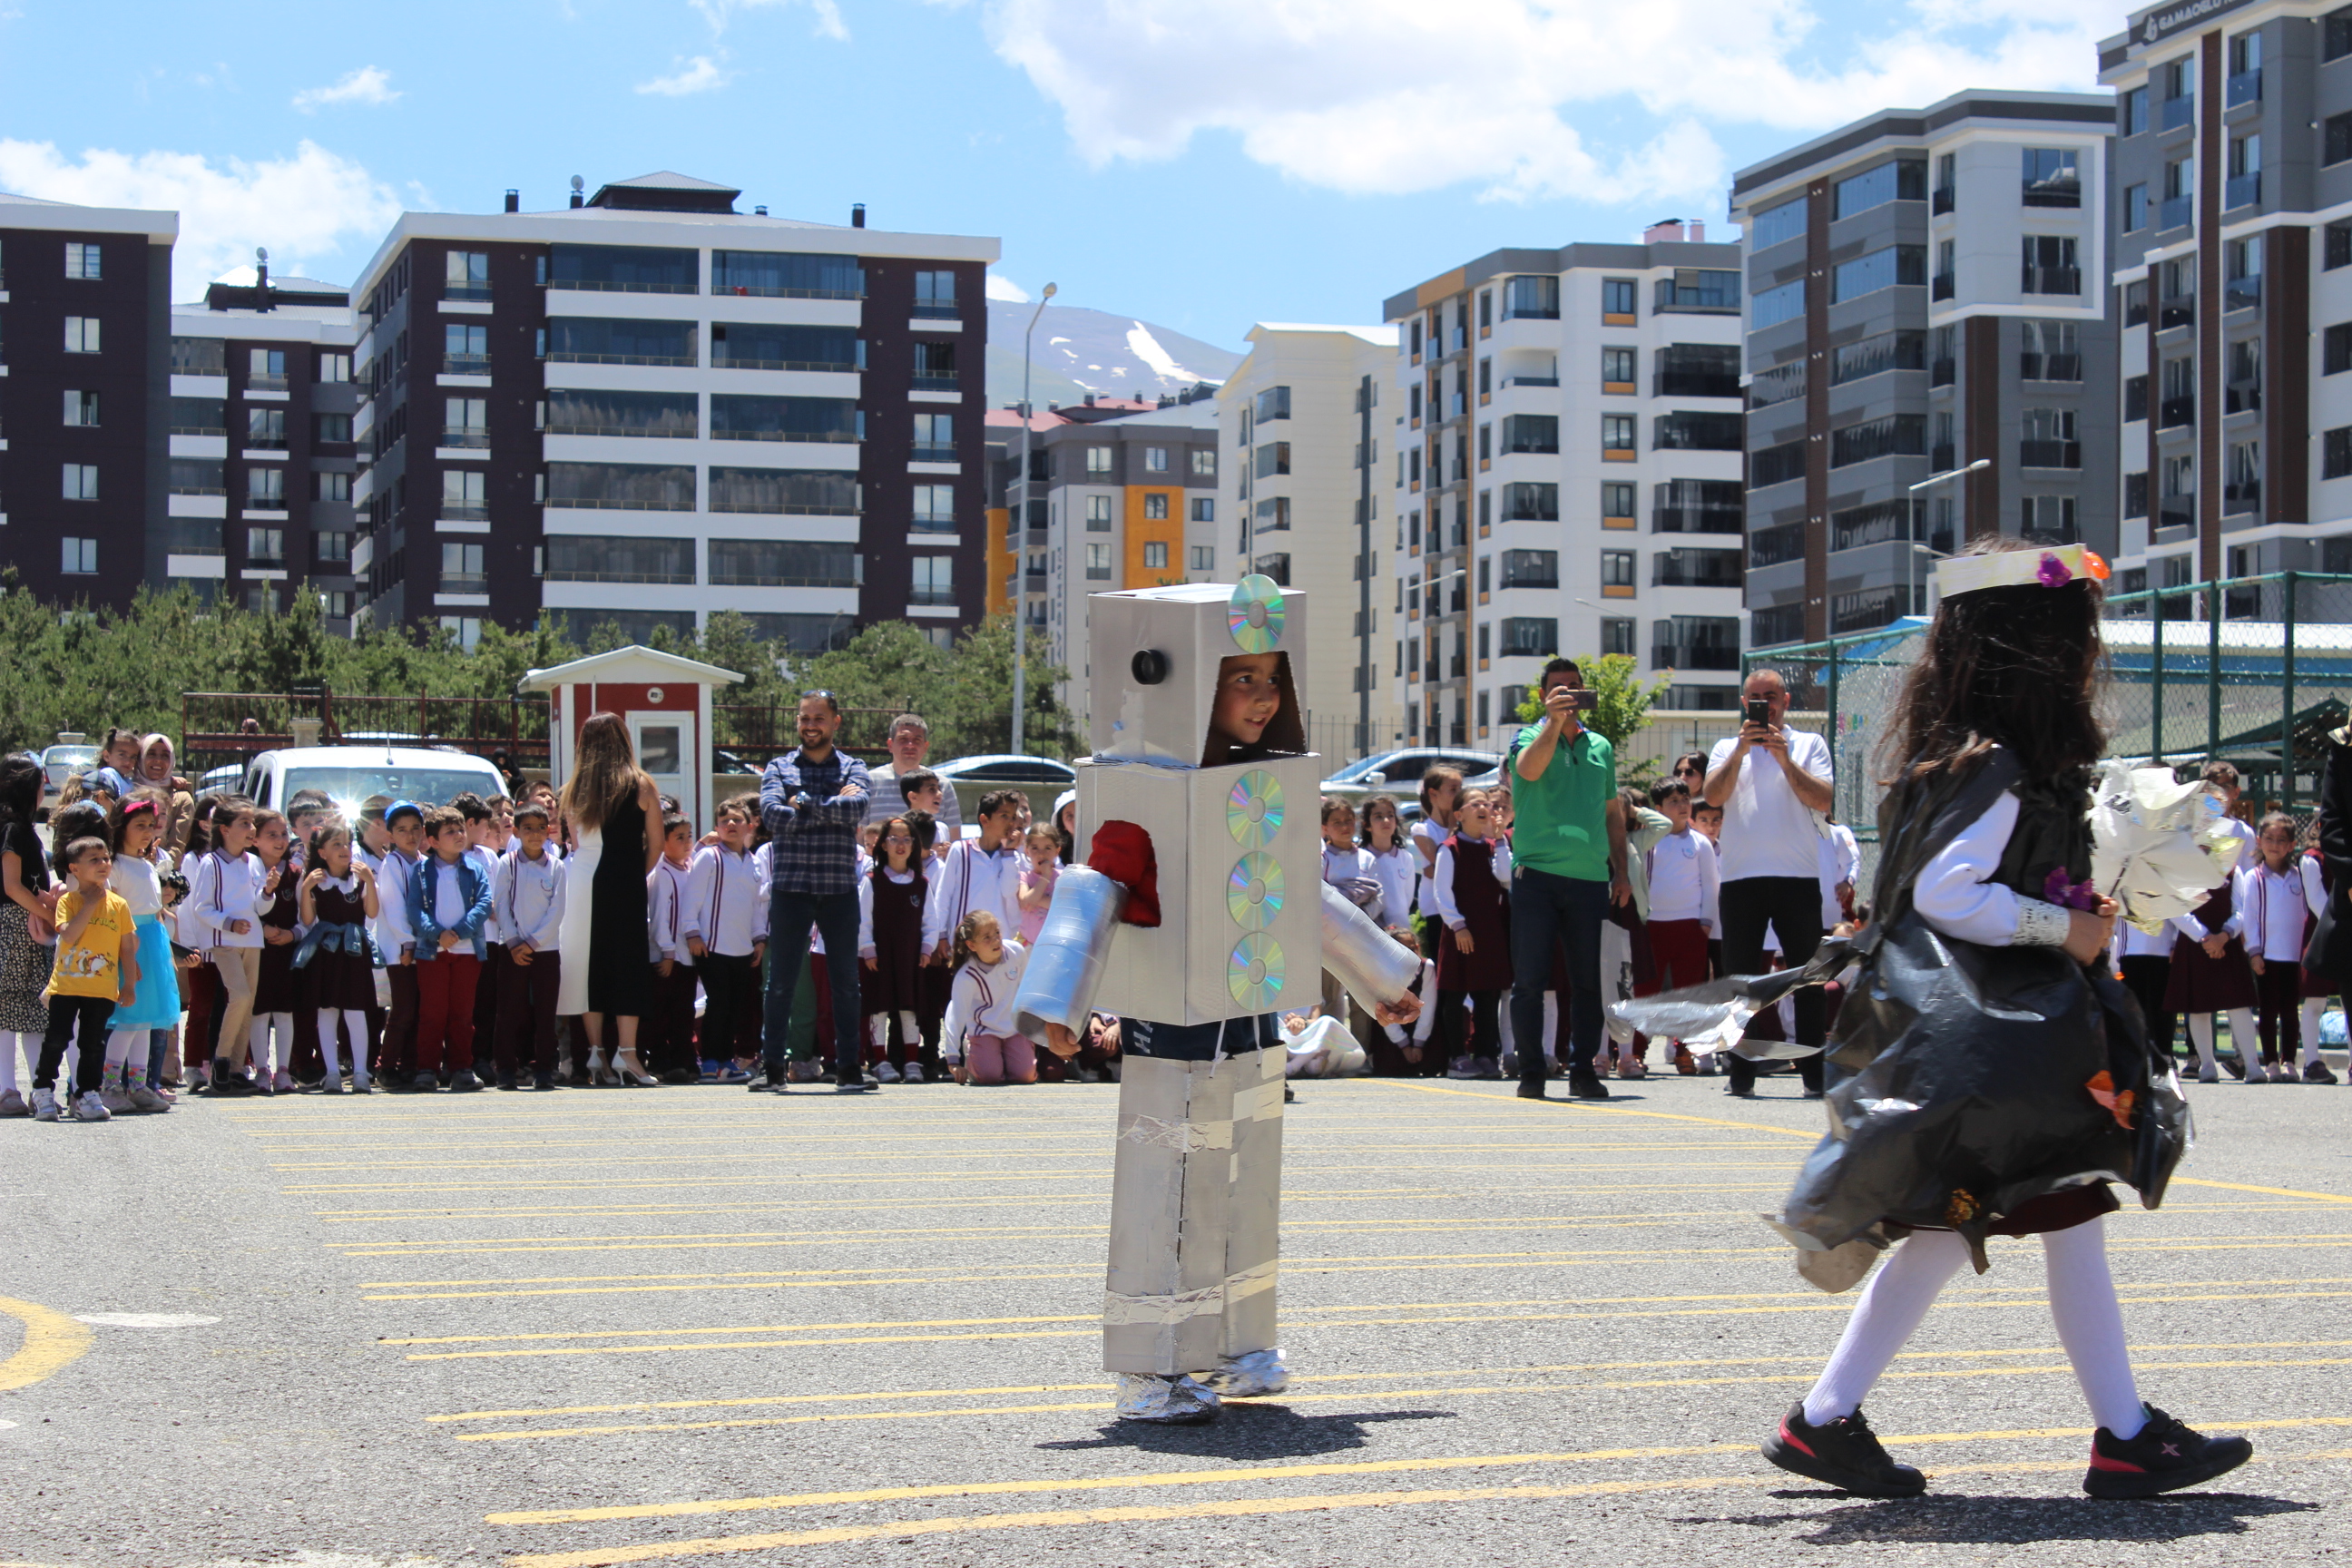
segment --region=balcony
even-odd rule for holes
[[[243,437],[242,447],[247,450],[284,451],[289,449],[288,440],[283,434],[266,434],[251,433]]]
[[[2261,174],[2258,172],[2231,176],[2225,180],[2223,207],[2228,210],[2256,205],[2261,201],[2262,186]]]
[[[1744,508],[1736,505],[1728,507],[1653,507],[1653,532],[1664,533],[1715,533],[1736,534],[1743,531]]]
[[[1931,300],[1943,300],[1954,298],[1956,291],[1956,279],[1953,273],[1937,273],[1931,279]]]
[[[2230,383],[2224,389],[2224,416],[2259,412],[2262,406],[2261,386],[2258,380],[2245,380]]]
[[[1929,366],[1930,388],[1955,384],[1956,378],[1956,363],[1953,357],[1946,356],[1931,361]]]
[[[2194,395],[2181,395],[2164,399],[2158,405],[2158,429],[2189,426],[2194,425]]]
[[[958,461],[957,448],[951,444],[916,443],[911,449],[911,460],[917,462],[938,463],[952,463]]]
[[[2162,299],[2158,303],[2158,328],[2159,331],[2189,326],[2194,323],[2194,295],[2184,294]]]
[[[2234,514],[2258,510],[2261,500],[2261,485],[2259,480],[2251,480],[2241,483],[2226,484],[2223,488],[2223,510],[2225,514]]]
[[[2021,290],[2027,294],[2073,296],[2079,296],[2082,290],[2080,268],[2072,267],[2027,267],[2021,268]]]
[[[2143,325],[2148,317],[2145,285],[2133,285],[2126,290],[2124,309],[2124,323],[2126,327]]]
[[[1738,398],[1740,395],[1738,374],[1717,374],[1697,371],[1661,371],[1654,375],[1654,395]]]
[[[2084,379],[2083,356],[2077,353],[2022,353],[2021,357],[2021,375],[2022,380],[2066,383],[2079,383]]]
[[[2178,97],[2162,100],[2158,107],[2158,130],[2168,131],[2194,123],[2195,103],[2194,95],[2185,94]]]
[[[2045,440],[2025,439],[2020,442],[2019,459],[2021,467],[2038,468],[2079,469],[2082,465],[2080,442],[2073,440]]]
[[[1927,452],[1931,472],[1936,473],[1949,472],[1956,465],[1956,449],[1953,443],[1946,442],[1932,445]]]
[[[491,368],[490,355],[485,353],[481,354],[449,353],[445,355],[443,374],[457,374],[489,375]],[[550,358],[564,358],[559,355]]]
[[[1953,212],[1956,205],[1956,190],[1949,186],[1939,186],[1931,195],[1931,216],[1938,216]]]
[[[1805,525],[1800,522],[1771,526],[1755,531],[1748,536],[1748,564],[1751,570],[1802,560],[1805,553]]]
[[[1556,388],[1561,384],[1557,374],[1549,376],[1509,376],[1503,378],[1500,384],[1501,388],[1506,390],[1516,387],[1535,387]]]
[[[2193,218],[2193,198],[2189,194],[2163,198],[2158,205],[2158,221],[2156,226],[2159,231],[2188,227]]]
[[[2243,104],[2261,102],[2263,95],[2262,69],[2256,68],[2228,77],[2225,81],[2225,109],[2233,109]]]
[[[2258,275],[2232,279],[2225,282],[2223,293],[2223,307],[2225,313],[2259,307],[2262,298],[2262,278]]]
[[[960,307],[953,301],[919,301],[912,308],[912,318],[919,320],[961,320]]]
[[[439,577],[438,591],[443,593],[480,595],[488,593],[488,581],[486,574],[445,573]]]
[[[488,521],[491,516],[486,504],[478,502],[458,502],[445,500],[439,505],[437,516],[443,520]],[[557,503],[565,507],[588,508],[625,506],[634,507],[639,503],[566,498]]]
[[[442,297],[445,300],[472,302],[490,302],[493,297],[491,288],[487,282],[476,283],[452,283],[446,284]]]
[[[2178,497],[2166,500],[2159,508],[2157,521],[2158,530],[2191,528],[2194,521],[2193,505],[2188,497]]]
[[[912,605],[952,606],[957,603],[954,589],[923,585],[911,587],[908,601]],[[1090,577],[1094,574],[1096,568],[1090,567],[1087,569]],[[1104,576],[1108,577],[1108,570],[1105,568]]]
[[[289,378],[286,374],[249,374],[245,384],[248,390],[286,390],[289,386]]]
[[[955,534],[958,531],[958,524],[952,516],[918,515],[909,522],[909,532],[922,534]]]
[[[443,448],[488,449],[490,445],[489,433],[486,426],[466,426],[458,427],[444,426],[438,444]]]

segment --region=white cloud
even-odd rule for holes
[[[1030,293],[1008,278],[992,271],[986,277],[984,292],[987,300],[999,302],[1027,303],[1033,299]]]
[[[730,77],[711,56],[696,56],[678,63],[680,68],[668,76],[658,77],[639,84],[633,89],[637,93],[677,97],[687,96],[718,89],[725,85]]]
[[[308,89],[297,92],[291,100],[292,107],[308,114],[323,106],[353,105],[378,107],[389,104],[402,97],[401,91],[391,89],[389,72],[372,65],[351,71],[331,86]]]
[[[94,148],[70,159],[51,143],[0,139],[0,188],[41,198],[92,205],[179,211],[182,224],[174,255],[175,299],[192,298],[206,280],[252,258],[255,246],[268,246],[279,274],[306,273],[341,282],[372,248],[402,209],[393,192],[361,164],[304,140],[292,157],[250,162],[163,151],[131,153]],[[346,239],[358,242],[353,253],[342,250]]]
[[[714,34],[723,32],[735,14],[761,9],[787,9],[805,5],[813,15],[813,32],[817,36],[846,43],[850,37],[836,0],[691,0],[691,4],[708,21]]]
[[[1853,30],[1832,36],[1802,0],[1459,0],[1444,7],[1402,0],[982,0],[983,22],[995,50],[1061,108],[1074,145],[1093,163],[1175,157],[1202,132],[1231,133],[1249,157],[1302,182],[1349,193],[1398,195],[1472,182],[1488,200],[1575,198],[1616,203],[1675,198],[1719,199],[1730,169],[1779,144],[1885,106],[1919,106],[1966,87],[1990,82],[2022,89],[2094,89],[2096,39],[2116,26],[2113,0],[1918,0],[1873,10]],[[1780,133],[1759,146],[1752,127]]]

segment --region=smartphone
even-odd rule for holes
[[[1752,699],[1744,701],[1744,719],[1748,724],[1769,725],[1770,721],[1769,700]]]
[[[1580,712],[1590,712],[1597,710],[1599,700],[1598,691],[1589,689],[1574,689],[1571,693],[1573,708]]]

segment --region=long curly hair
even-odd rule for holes
[[[1878,756],[1888,784],[1965,766],[1998,744],[2009,749],[2032,779],[2094,763],[2105,752],[2106,734],[2095,709],[2105,679],[2105,651],[2100,631],[2102,584],[2085,574],[2055,588],[2037,584],[1979,590],[1942,600],[1900,694]],[[1971,542],[1964,556],[2041,548],[2016,539],[1988,535]]]
[[[610,810],[625,797],[635,796],[648,778],[637,766],[625,721],[619,715],[607,711],[591,714],[581,729],[573,768],[561,798],[563,813],[579,831],[600,829]]]

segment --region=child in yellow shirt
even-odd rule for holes
[[[58,1069],[79,1025],[83,1044],[75,1089],[70,1097],[74,1117],[84,1121],[111,1119],[100,1098],[108,1026],[117,1005],[134,1001],[137,978],[133,918],[127,901],[108,888],[113,859],[104,839],[76,838],[58,856],[58,867],[72,885],[57,905],[58,936],[55,967],[47,988],[49,1021],[33,1082],[36,1119],[55,1122],[62,1114],[54,1091]]]

